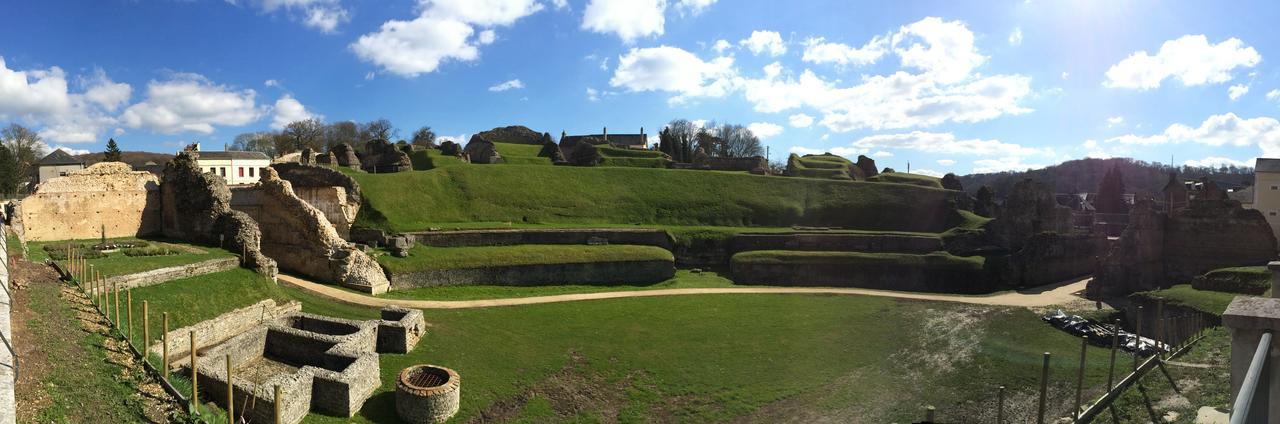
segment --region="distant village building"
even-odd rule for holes
[[[36,184],[56,177],[65,176],[71,171],[80,170],[85,168],[83,161],[77,159],[61,149],[56,149],[37,162],[38,171]]]
[[[1280,159],[1270,158],[1257,158],[1255,165],[1255,180],[1253,194],[1253,203],[1252,208],[1261,211],[1275,233],[1280,234]]]
[[[257,183],[260,178],[262,169],[271,166],[271,159],[262,152],[248,151],[200,151],[198,143],[190,145],[185,150],[196,153],[196,164],[204,172],[218,175],[224,178],[229,185],[244,185]]]
[[[638,134],[609,134],[606,127],[602,129],[602,134],[578,135],[565,135],[562,131],[561,144],[565,143],[566,138],[570,142],[566,145],[572,145],[585,139],[592,138],[603,140],[613,146],[621,148],[634,149],[648,149],[648,138],[642,126]]]

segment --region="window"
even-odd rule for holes
[[[249,170],[249,175],[250,177],[254,177],[255,171],[256,168],[250,167]]]
[[[1277,214],[1278,213],[1273,211],[1269,213],[1271,217],[1272,216],[1276,216]]]
[[[242,178],[245,176],[244,167],[239,167],[238,170],[238,177]]]
[[[1271,190],[1277,190],[1278,188],[1278,186],[1273,186],[1275,185],[1271,186]]]
[[[226,167],[220,167],[219,170],[219,175],[223,177],[227,176],[226,175]]]

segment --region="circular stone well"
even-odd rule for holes
[[[409,423],[441,423],[455,415],[459,408],[460,384],[459,375],[451,369],[434,365],[416,365],[403,369],[397,378],[396,399],[396,412],[401,419]]]

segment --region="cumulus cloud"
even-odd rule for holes
[[[1239,167],[1252,167],[1253,165],[1252,161],[1243,161],[1222,157],[1208,157],[1198,160],[1187,160],[1185,163],[1186,166],[1197,167],[1210,167],[1215,168],[1232,165]]]
[[[274,114],[270,128],[278,130],[283,128],[292,122],[314,118],[319,119],[324,118],[309,111],[298,101],[289,95],[285,95],[276,101],[273,110]]]
[[[584,12],[581,28],[603,34],[613,33],[627,43],[632,43],[638,38],[661,35],[664,31],[666,0],[590,0]]]
[[[4,58],[0,56],[0,118],[19,116],[44,116],[64,113],[70,110],[72,101],[68,92],[68,84],[63,70],[57,66],[44,70],[32,70],[22,71],[9,69],[6,65]]]
[[[518,79],[513,79],[489,87],[488,90],[492,92],[499,92],[511,90],[516,89],[520,89],[524,88],[524,84]]]
[[[957,155],[972,155],[991,156],[1000,155],[1020,157],[1044,153],[1042,150],[996,140],[972,139],[960,139],[951,133],[938,133],[914,131],[909,133],[870,135],[855,141],[850,146],[863,150],[888,149],[902,149],[919,151],[934,154]]]
[[[480,46],[492,43],[496,38],[496,33],[489,27],[510,25],[524,17],[540,11],[544,6],[532,0],[435,0],[423,2],[421,14],[411,21],[391,20],[383,23],[378,31],[363,35],[349,46],[359,58],[400,76],[411,77],[436,71],[442,62],[453,60],[466,62],[478,59]],[[477,31],[477,27],[486,29]]]
[[[755,55],[768,54],[769,56],[776,57],[786,53],[787,49],[779,33],[772,31],[753,31],[751,35],[747,38],[739,41],[739,44],[744,46]]]
[[[974,36],[962,21],[945,21],[936,17],[929,17],[902,27],[893,37],[894,52],[901,58],[901,66],[922,70],[941,83],[955,83],[968,77],[973,69],[985,62],[986,58],[979,53],[974,45]]]
[[[262,116],[263,110],[255,104],[256,92],[251,89],[238,90],[224,85],[216,84],[198,74],[180,74],[167,81],[152,81],[148,83],[145,100],[126,108],[120,118],[124,124],[132,128],[144,128],[164,134],[174,134],[183,132],[212,133],[215,126],[240,126],[256,121]]]
[[[1109,128],[1121,124],[1125,121],[1123,116],[1113,116],[1115,117],[1110,117],[1106,119]]]
[[[610,81],[611,86],[624,88],[632,92],[655,91],[663,91],[679,93],[671,101],[677,103],[691,97],[722,97],[732,89],[734,84],[733,57],[719,57],[705,62],[695,55],[682,49],[665,45],[651,48],[633,48],[627,53],[619,57],[617,67]]]
[[[1249,90],[1249,86],[1244,84],[1237,84],[1229,87],[1228,90],[1228,95],[1229,99],[1233,101],[1238,99],[1244,95],[1247,94]]]
[[[133,91],[130,85],[113,81],[100,69],[95,69],[92,74],[75,79],[74,87],[81,88],[80,92],[73,92],[65,72],[57,66],[46,69],[21,70],[10,69],[4,58],[0,56],[0,119],[20,119],[33,123],[41,137],[54,142],[65,143],[95,142],[99,133],[116,124],[116,119],[110,115],[128,102]]]
[[[1275,100],[1280,99],[1280,89],[1274,89],[1266,93],[1266,98],[1269,100]]]
[[[1169,126],[1162,133],[1143,136],[1130,134],[1109,138],[1106,142],[1127,145],[1148,146],[1172,143],[1181,143],[1192,142],[1216,147],[1221,146],[1231,146],[1242,147],[1255,145],[1261,148],[1266,156],[1280,155],[1280,121],[1270,117],[1259,117],[1247,119],[1241,118],[1232,113],[1209,116],[1197,128],[1178,123]]]
[[[815,119],[811,116],[803,113],[794,114],[789,117],[789,122],[792,127],[799,128],[804,128],[808,127],[812,125]]]
[[[726,40],[722,39],[718,39],[712,46],[712,50],[719,54],[723,54],[723,52],[732,48],[733,47],[732,43],[731,43]]]
[[[804,44],[805,48],[802,57],[802,61],[818,64],[830,63],[842,66],[854,65],[855,66],[873,64],[888,51],[888,38],[877,36],[858,49],[842,43],[827,42],[824,37],[812,37],[805,40]]]
[[[978,160],[974,162],[973,173],[992,173],[1010,171],[1023,171],[1033,169],[1042,168],[1046,165],[1033,163],[1026,163],[1022,157],[1001,157],[999,158]]]
[[[1023,39],[1023,35],[1022,31],[1020,27],[1015,27],[1008,37],[1008,43],[1012,46],[1021,46]]]
[[[1210,44],[1205,35],[1185,35],[1177,39],[1166,41],[1154,56],[1139,50],[1108,69],[1104,83],[1107,87],[1145,90],[1158,88],[1165,79],[1175,78],[1187,86],[1226,82],[1232,80],[1232,71],[1241,67],[1252,68],[1261,61],[1261,56],[1253,47],[1247,46],[1239,39],[1231,38],[1216,44]]]
[[[244,3],[256,6],[261,12],[269,14],[282,11],[288,15],[294,20],[299,22],[308,27],[327,33],[334,33],[339,26],[350,21],[350,15],[349,10],[343,7],[340,0],[248,0]],[[228,0],[229,3],[236,4],[236,1]]]
[[[944,172],[928,169],[912,169],[911,172],[913,174],[923,175],[938,178],[944,177],[946,173]]]
[[[704,11],[718,0],[677,0],[676,7],[681,14],[688,13],[696,16]]]
[[[954,165],[956,162],[955,160],[947,159],[940,159],[935,162],[942,166],[947,167]]]
[[[113,111],[128,103],[132,93],[132,88],[129,84],[113,82],[100,68],[92,76],[83,81],[87,88],[84,94],[85,99],[101,107],[106,111]]]
[[[765,122],[753,122],[746,127],[756,136],[760,139],[763,140],[767,139],[782,133],[785,129],[781,126],[776,124]]]

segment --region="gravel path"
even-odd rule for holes
[[[458,309],[526,305],[547,303],[658,296],[728,294],[822,294],[874,296],[987,305],[1034,307],[1043,307],[1066,304],[1084,300],[1076,294],[1082,292],[1091,278],[1077,280],[1015,292],[1006,292],[993,295],[978,296],[894,291],[851,288],[754,287],[661,289],[605,292],[510,298],[454,301],[387,299],[350,292],[328,285],[313,282],[293,276],[281,274],[278,278],[282,284],[292,286],[348,304],[375,307],[391,305],[420,309]]]

